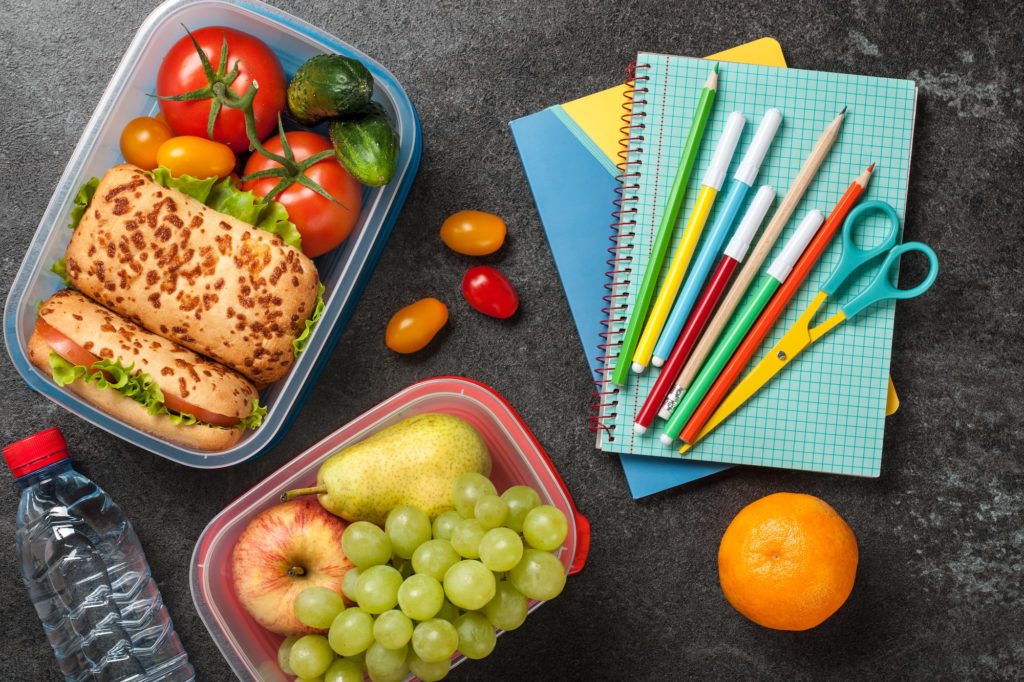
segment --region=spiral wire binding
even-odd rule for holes
[[[609,441],[614,441],[614,424],[605,423],[605,419],[615,420],[620,388],[610,384],[608,360],[617,357],[613,352],[621,343],[612,341],[612,337],[623,334],[628,317],[626,313],[626,291],[615,292],[617,288],[629,286],[632,273],[632,239],[635,235],[637,194],[642,162],[636,155],[643,151],[645,112],[636,108],[648,104],[644,97],[648,91],[646,84],[649,78],[643,70],[650,67],[646,64],[637,65],[635,61],[627,67],[626,86],[624,97],[619,157],[616,194],[613,205],[609,253],[607,279],[604,286],[608,293],[602,298],[606,305],[602,308],[604,329],[600,334],[598,368],[595,372],[595,397],[589,421],[590,430],[594,432],[605,431]]]

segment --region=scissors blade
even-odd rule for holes
[[[726,397],[705,424],[692,443],[684,444],[680,452],[685,453],[730,416],[758,392],[776,375],[780,372],[814,341],[809,325],[815,314],[828,296],[823,292],[819,292],[818,296],[785,335],[753,369],[749,374],[740,381]]]

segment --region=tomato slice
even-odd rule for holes
[[[90,367],[95,363],[101,361],[99,357],[84,348],[39,317],[36,322],[36,329],[49,346],[60,356],[67,361],[77,365]],[[164,403],[168,409],[181,413],[191,414],[201,421],[215,426],[232,427],[237,425],[242,419],[206,410],[177,396],[164,391]],[[108,380],[112,380],[111,376],[107,375]]]
[[[203,409],[198,406],[165,391],[164,394],[164,402],[168,409],[181,413],[187,413],[206,423],[217,426],[228,427],[236,426],[241,420],[237,417],[232,417]]]
[[[52,349],[65,360],[73,364],[89,367],[100,360],[98,356],[88,351],[39,317],[36,323],[36,330]]]

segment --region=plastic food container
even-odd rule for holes
[[[190,571],[191,592],[197,611],[238,679],[268,682],[283,682],[293,679],[279,670],[276,653],[283,638],[264,630],[247,613],[236,598],[232,583],[231,554],[236,541],[252,517],[279,502],[282,491],[314,484],[320,464],[332,454],[412,415],[437,412],[458,416],[474,426],[486,442],[493,464],[491,477],[499,492],[513,485],[524,484],[536,488],[543,502],[558,507],[569,520],[568,536],[559,556],[569,575],[580,571],[586,562],[590,537],[589,521],[577,511],[567,489],[541,446],[516,412],[499,394],[482,384],[464,378],[439,377],[414,384],[345,425],[299,455],[230,504],[208,524],[195,545]],[[541,603],[531,602],[531,611]]]
[[[13,283],[4,310],[4,339],[13,363],[29,386],[78,416],[141,448],[190,467],[213,468],[230,466],[265,452],[286,432],[323,367],[348,320],[388,238],[413,181],[421,157],[421,132],[415,109],[397,80],[380,64],[344,42],[288,14],[255,0],[169,0],[158,7],[140,27],[105,91],[61,177]],[[29,362],[26,345],[34,327],[37,305],[63,286],[49,267],[64,254],[72,232],[67,228],[73,196],[82,183],[120,162],[119,139],[121,128],[134,117],[154,114],[159,109],[153,96],[158,68],[169,47],[184,35],[183,25],[191,29],[223,24],[258,36],[275,51],[289,77],[311,56],[329,51],[360,59],[372,73],[375,84],[374,98],[388,111],[400,134],[401,146],[397,171],[391,183],[384,188],[364,188],[361,216],[344,245],[315,260],[325,287],[325,313],[307,348],[287,376],[261,395],[269,410],[263,425],[230,449],[219,453],[207,453],[171,444],[126,425],[62,389]]]

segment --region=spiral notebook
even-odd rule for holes
[[[866,197],[888,201],[904,218],[916,102],[916,85],[910,81],[720,62],[719,91],[692,176],[700,179],[729,112],[740,109],[754,125],[748,125],[736,153],[737,161],[749,143],[761,114],[771,106],[782,109],[784,120],[756,184],[769,184],[784,194],[818,135],[844,105],[849,111],[840,136],[768,260],[772,260],[803,215],[813,207],[828,213],[850,182],[872,161],[878,164]],[[785,371],[685,457],[704,462],[737,463],[877,477],[880,468],[894,312],[893,301],[876,306],[803,355],[799,367]],[[638,137],[642,120],[644,144],[631,146],[626,155],[628,184],[621,198],[621,216],[632,222],[615,237],[624,261],[633,272],[643,272],[662,208],[657,198],[667,194],[701,87],[709,70],[708,61],[640,52],[635,77],[643,86],[632,90],[632,114],[626,125],[627,139]],[[654,369],[643,375],[631,375],[626,387],[603,386],[604,402],[598,409],[598,446],[604,451],[683,459],[676,448],[660,444],[655,427],[643,435],[633,434],[632,420],[654,381]],[[609,378],[640,277],[623,277],[624,264],[612,281],[603,376]],[[758,359],[779,339],[812,298],[838,259],[839,242],[834,241],[762,346]],[[881,220],[868,220],[859,231],[865,244],[880,239],[886,227]],[[691,181],[683,206],[682,222],[696,197],[697,182]],[[870,270],[838,300],[865,286]]]

